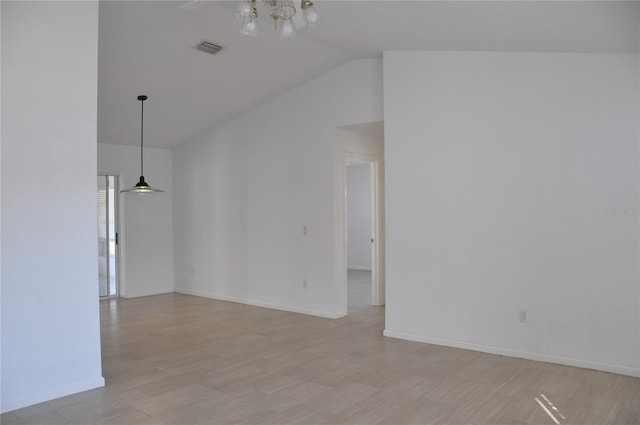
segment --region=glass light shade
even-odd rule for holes
[[[242,14],[246,16],[247,16],[251,15],[252,11],[252,6],[250,0],[246,0],[248,1],[243,1],[237,11]]]
[[[285,38],[292,37],[296,34],[295,26],[292,19],[290,18],[285,18],[287,19],[282,19],[280,26],[281,26],[281,36]]]
[[[272,2],[273,5],[272,10],[272,16],[276,16],[281,19],[287,19],[292,17],[297,13],[292,0],[280,0],[276,2]]]
[[[305,25],[309,27],[317,25],[322,23],[322,19],[313,5],[309,5],[302,8],[303,16]]]
[[[133,187],[129,189],[123,190],[122,189],[121,193],[164,193],[164,190],[152,188],[152,187],[144,181],[144,176],[140,176],[139,182]]]
[[[242,24],[241,32],[243,35],[250,36],[256,36],[257,34],[257,19],[253,15],[249,15],[249,16],[244,17]]]
[[[243,1],[240,5],[237,10],[233,12],[233,16],[238,22],[243,23],[245,18],[251,16],[252,14],[252,6],[250,1]]]

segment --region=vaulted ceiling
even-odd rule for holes
[[[187,2],[159,1],[101,1],[100,8],[99,51],[98,136],[100,142],[133,145],[139,144],[139,93],[150,96],[145,105],[145,146],[171,147],[200,134],[263,102],[354,58],[377,57],[385,50],[445,50],[610,53],[637,53],[639,45],[639,6],[637,2],[589,1],[341,1],[316,0],[315,5],[325,21],[321,26],[309,30],[299,29],[297,38],[283,39],[273,29],[268,19],[260,20],[258,37],[243,37],[232,13],[238,2],[211,1],[190,12],[179,7]],[[204,39],[225,47],[218,55],[210,55],[192,48]],[[266,9],[259,4],[260,11],[267,16]]]

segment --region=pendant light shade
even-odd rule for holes
[[[135,186],[131,188],[126,190],[122,190],[121,193],[161,193],[165,190],[156,189],[150,186],[145,180],[143,170],[143,142],[144,120],[144,101],[148,99],[146,95],[141,95],[136,98],[141,102],[141,133],[140,141],[141,148],[140,155],[141,169],[139,182]]]

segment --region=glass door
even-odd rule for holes
[[[118,191],[117,176],[110,176],[98,176],[97,180],[98,196],[98,262],[99,284],[99,293],[100,297],[118,297],[118,234],[117,227],[118,225],[117,214]]]

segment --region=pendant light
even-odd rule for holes
[[[145,182],[143,170],[143,145],[144,105],[144,101],[148,99],[146,95],[141,95],[136,98],[141,102],[141,135],[140,139],[141,151],[140,150],[141,162],[140,160],[141,165],[140,180],[135,186],[130,189],[122,190],[121,193],[160,193],[165,191],[163,190],[152,188],[149,184]]]

